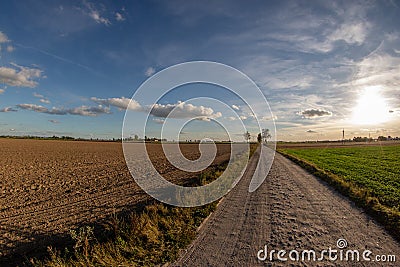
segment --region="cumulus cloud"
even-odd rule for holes
[[[327,116],[331,116],[333,114],[329,111],[317,109],[308,109],[303,111],[302,111],[298,113],[300,115],[304,117],[305,118],[314,118]]]
[[[50,104],[51,102],[47,99],[40,99],[39,101],[46,104]]]
[[[109,114],[111,113],[109,108],[108,107],[104,107],[101,105],[99,105],[97,106],[90,107],[86,106],[82,106],[70,109],[67,110],[68,113],[73,115],[90,116],[96,116],[100,114]]]
[[[51,113],[51,111],[45,107],[41,106],[42,105],[30,104],[17,104],[16,106],[19,108],[27,110],[31,110],[36,112],[45,113]],[[52,114],[54,114],[53,112]]]
[[[149,77],[151,76],[155,73],[155,69],[152,67],[150,67],[146,69],[145,74],[148,78]]]
[[[55,115],[68,115],[66,114],[85,116],[97,116],[101,114],[109,114],[111,110],[107,107],[103,107],[102,105],[94,106],[95,107],[82,106],[74,108],[67,109],[61,108],[57,108],[53,107],[52,109],[49,109],[43,106],[34,104],[17,104],[16,106],[21,109],[34,111],[35,112],[50,114]]]
[[[223,115],[219,112],[215,112],[212,108],[201,106],[197,106],[180,101],[174,104],[155,104],[143,106],[135,100],[123,97],[119,98],[112,98],[102,99],[95,97],[91,97],[91,100],[96,103],[109,107],[109,106],[113,106],[119,108],[120,110],[127,109],[135,111],[147,112],[155,117],[164,118],[168,117],[175,118],[195,118],[206,121],[212,118],[218,118]],[[169,115],[173,110],[173,112],[169,117]]]
[[[11,107],[6,107],[2,109],[0,109],[0,112],[17,112],[17,110]]]
[[[143,109],[142,108],[140,104],[136,101],[133,98],[132,100],[128,98],[123,97],[119,98],[114,98],[100,99],[95,97],[91,97],[91,100],[98,104],[109,106],[114,106],[120,109],[120,110],[125,109],[135,110],[139,111]]]
[[[31,68],[18,65],[14,63],[10,64],[15,68],[7,67],[0,67],[0,82],[4,83],[11,86],[28,87],[35,88],[38,83],[34,80],[42,77],[42,70],[35,68]]]
[[[160,117],[164,118],[168,117],[175,118],[196,118],[200,120],[208,121],[212,118],[218,118],[222,116],[221,112],[217,112],[215,113],[213,109],[209,107],[200,106],[196,106],[192,104],[188,104],[179,100],[176,104],[154,104],[146,107],[150,114],[156,117]]]
[[[232,105],[231,107],[235,110],[240,110],[240,108],[236,105]]]

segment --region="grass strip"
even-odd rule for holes
[[[400,212],[396,209],[382,204],[376,196],[369,190],[360,186],[354,182],[344,180],[344,178],[340,176],[327,171],[312,163],[299,157],[290,154],[281,149],[277,149],[278,152],[303,168],[326,182],[346,197],[353,201],[357,206],[361,207],[378,222],[385,227],[386,230],[395,238],[400,242]]]
[[[42,267],[43,266],[55,267],[76,266],[153,266],[175,261],[179,254],[180,250],[186,247],[195,239],[198,227],[216,208],[218,201],[200,207],[184,208],[171,206],[151,199],[147,204],[137,210],[113,216],[100,225],[89,225],[70,231],[70,243],[75,245],[68,246],[61,250],[48,247],[49,256],[44,259],[30,259],[26,265]],[[228,161],[208,171],[201,173],[196,179],[197,185],[204,185],[218,178],[227,167]],[[250,149],[250,158],[257,148],[257,144],[251,144]]]

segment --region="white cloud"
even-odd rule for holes
[[[391,87],[398,87],[400,84],[400,57],[395,57],[383,52],[378,51],[364,58],[359,62],[355,64],[358,70],[356,74],[353,79],[352,84],[361,86],[384,85]]]
[[[269,88],[273,89],[294,88],[294,87],[301,88],[305,88],[309,87],[312,83],[313,79],[313,77],[309,76],[301,76],[300,77],[301,73],[285,73],[287,74],[280,75],[276,77],[271,77],[267,79],[267,83],[266,84]]]
[[[151,76],[155,73],[155,69],[152,67],[150,67],[146,69],[145,74],[148,78],[149,77]]]
[[[232,105],[231,107],[235,110],[240,110],[240,108],[236,105]]]
[[[46,104],[50,104],[51,102],[47,99],[40,99],[39,101]]]
[[[6,35],[2,32],[0,30],[0,43],[5,43],[10,42],[10,41]]]
[[[201,106],[197,106],[180,101],[174,104],[155,104],[143,106],[135,100],[123,97],[119,98],[112,98],[102,99],[95,97],[91,97],[91,100],[96,103],[107,106],[113,106],[118,108],[121,110],[129,108],[131,110],[135,111],[148,112],[155,117],[164,118],[168,117],[173,118],[198,118],[196,119],[207,121],[212,118],[218,118],[223,115],[219,112],[214,112],[213,108]]]
[[[11,107],[6,107],[2,109],[0,109],[0,112],[16,112],[17,110]]]
[[[139,111],[143,109],[142,108],[140,104],[136,101],[133,98],[132,100],[128,98],[123,97],[119,98],[115,98],[101,99],[95,97],[91,97],[91,100],[95,102],[96,103],[108,106],[114,106],[120,109],[120,110],[129,108],[131,110],[135,110]]]
[[[31,110],[36,112],[47,113],[50,111],[47,108],[40,105],[32,104],[17,104],[17,108],[18,107],[22,109]]]
[[[153,118],[153,121],[159,124],[164,124],[165,120],[158,118]]]
[[[112,24],[111,23],[108,19],[101,17],[99,12],[95,10],[91,10],[89,14],[90,17],[94,19],[97,23],[100,23],[108,26],[108,25]]]
[[[35,92],[34,91],[33,96],[39,98],[43,98],[44,96]]]
[[[261,121],[270,121],[275,120],[275,122],[278,118],[278,117],[274,115],[272,116],[264,116],[258,119]]]
[[[316,37],[312,35],[308,35],[307,33],[302,34],[294,33],[289,33],[285,34],[279,33],[269,34],[269,37],[279,41],[281,46],[286,49],[310,53],[310,52],[327,53],[333,49],[333,45],[331,41],[327,40],[320,40],[316,38]]]
[[[13,46],[9,45],[8,45],[6,49],[8,53],[9,52],[13,52],[15,49]]]
[[[359,22],[353,23],[355,22],[351,23],[346,23],[342,25],[331,34],[328,37],[329,40],[334,41],[342,40],[349,44],[355,44],[359,45],[363,43],[365,40],[367,36],[368,29],[368,25],[367,23]]]
[[[4,67],[0,67],[0,82],[7,84],[11,86],[28,87],[32,87],[30,88],[36,87],[38,83],[33,79],[42,78],[42,70],[36,68],[32,68],[16,65],[18,64],[10,63],[14,68]]]
[[[68,111],[66,112],[73,115],[90,116],[96,116],[100,114],[110,114],[110,110],[108,107],[104,107],[101,105],[97,105],[99,106],[90,107],[86,106],[82,106],[66,110]]]
[[[96,23],[101,24],[108,26],[112,24],[111,23],[110,20],[102,16],[100,12],[95,6],[95,5],[89,2],[85,2],[85,5],[87,10],[83,12],[85,13],[96,22]]]
[[[328,29],[320,29],[321,34],[321,38],[316,38],[315,34],[311,34],[305,30],[302,35],[297,32],[294,32],[285,34],[279,33],[274,33],[267,35],[270,37],[281,42],[292,44],[285,48],[293,50],[293,48],[300,51],[307,52],[327,53],[333,50],[335,46],[335,42],[342,40],[348,44],[354,45],[352,44],[360,45],[364,43],[368,35],[369,29],[370,27],[368,23],[361,20],[357,21],[347,21],[338,26],[334,26],[330,25]]]
[[[82,106],[68,109],[58,108],[53,107],[52,109],[49,109],[40,105],[32,104],[17,104],[16,106],[21,109],[30,110],[31,110],[35,112],[43,113],[55,115],[68,115],[66,114],[85,116],[96,116],[102,114],[107,114],[111,113],[109,108],[108,107],[104,107],[100,105],[94,107]]]
[[[165,104],[167,105],[159,104],[155,104],[145,107],[153,116],[165,118],[169,116],[171,118],[196,118],[200,120],[208,121],[212,118],[218,118],[223,115],[219,112],[215,113],[213,109],[209,107],[200,106],[196,106],[192,104],[188,104],[179,100],[176,104]]]
[[[125,19],[125,18],[121,13],[117,12],[115,14],[115,19],[118,21],[124,21]]]

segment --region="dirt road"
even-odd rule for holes
[[[397,265],[400,260],[400,245],[367,215],[348,200],[332,189],[322,181],[302,169],[281,155],[277,154],[269,174],[260,188],[252,193],[248,193],[248,185],[250,181],[252,172],[256,166],[255,157],[251,161],[244,177],[234,189],[225,197],[216,210],[200,229],[198,237],[187,250],[183,252],[180,258],[173,266],[396,266],[396,263],[390,263],[376,262],[375,255],[396,255]],[[305,261],[301,261],[303,250],[316,250],[316,259],[320,258],[321,251],[330,248],[343,251],[343,259],[332,251],[331,258],[337,256],[339,260],[331,261],[326,253],[322,261],[317,262],[308,260],[305,253]],[[360,262],[346,261],[346,250],[359,250]],[[271,262],[268,256],[271,250],[286,250],[286,254],[281,257],[289,259],[285,262],[278,260],[276,251]],[[267,244],[267,259],[262,261],[258,260],[257,255],[260,250],[264,249]],[[299,261],[291,261],[288,254],[292,250],[299,252]],[[342,249],[337,248],[337,239],[346,239],[348,246]],[[370,262],[363,261],[362,254],[365,250],[371,250],[372,254],[365,258],[371,258]],[[266,254],[262,251],[258,254],[262,259]],[[352,255],[348,253],[348,258],[352,260]],[[291,258],[296,258],[294,251]]]

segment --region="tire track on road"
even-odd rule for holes
[[[278,153],[275,158],[271,170],[263,184],[253,193],[248,193],[248,185],[255,167],[256,154],[251,160],[245,175],[237,185],[222,201],[216,210],[204,224],[200,230],[197,238],[182,254],[172,266],[328,266],[396,266],[396,263],[361,262],[331,261],[326,258],[322,262],[306,261],[296,261],[282,262],[277,260],[276,253],[273,260],[258,261],[257,252],[267,244],[268,250],[295,250],[300,251],[312,249],[318,252],[328,248],[337,249],[336,242],[340,237],[347,240],[349,246],[343,250],[349,249],[362,251],[366,249],[371,250],[373,255],[395,255],[399,261],[400,255],[400,245],[377,223],[349,200],[341,195],[321,180],[312,175]]]

